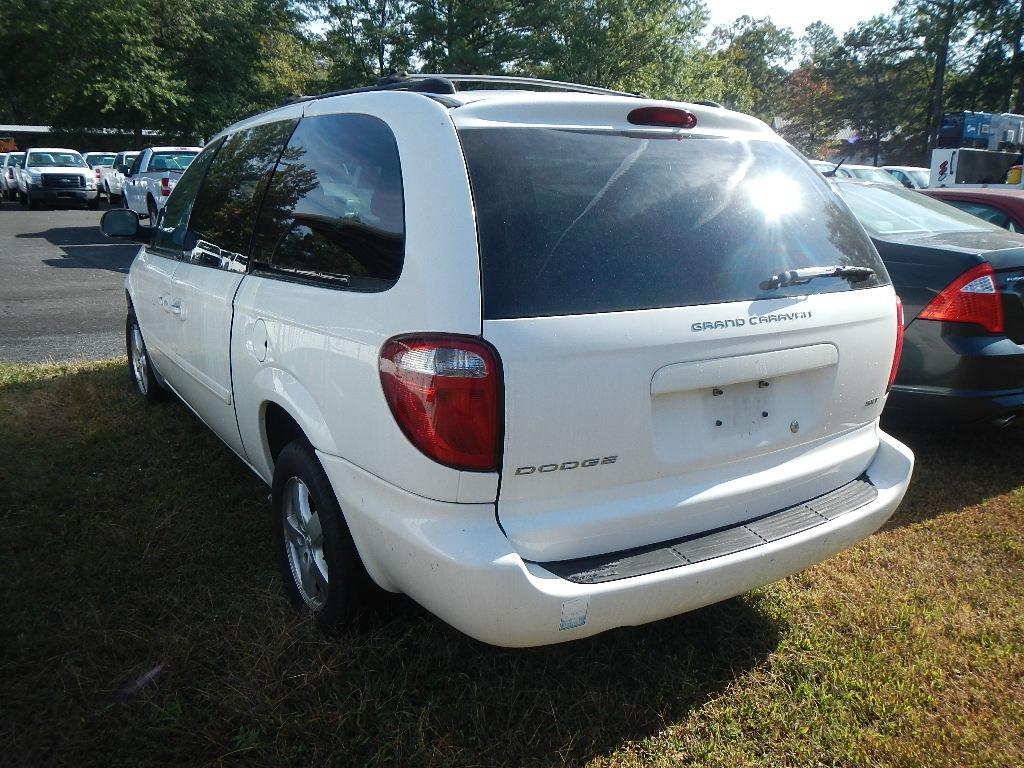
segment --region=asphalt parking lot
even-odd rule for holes
[[[0,362],[37,362],[108,358],[123,354],[124,312],[123,281],[138,245],[112,242],[102,237],[98,226],[103,210],[51,209],[32,211],[16,203],[5,201],[0,206]]]

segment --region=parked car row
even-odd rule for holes
[[[0,153],[0,188],[2,199],[21,202],[32,208],[44,203],[57,204],[78,204],[96,208],[102,196],[112,203],[118,199],[127,207],[146,217],[154,217],[162,207],[181,174],[201,148],[188,146],[150,147],[138,152],[87,152],[83,154],[68,148],[30,148],[24,152]]]
[[[891,185],[898,184],[911,189],[922,189],[929,186],[929,169],[921,167],[909,166],[875,166],[848,164],[844,162],[835,163],[811,159],[810,163],[825,176],[840,179],[857,179]]]

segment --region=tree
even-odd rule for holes
[[[820,69],[810,65],[805,65],[793,71],[786,80],[783,91],[785,106],[785,121],[780,130],[781,135],[810,157],[822,157],[828,144],[833,139],[840,124],[837,113],[837,98],[831,82]]]
[[[513,0],[410,0],[409,25],[412,32],[415,53],[422,62],[422,72],[500,73],[524,59],[528,44],[530,30],[520,20],[529,8],[524,9]]]
[[[328,27],[325,37],[332,77],[337,87],[361,85],[372,82],[390,73],[409,69],[414,43],[409,20],[410,5],[402,0],[329,0],[325,16]]]
[[[632,92],[640,92],[665,98],[681,97],[694,98],[684,73],[698,65],[699,35],[708,18],[702,4],[690,0],[556,0],[549,5],[549,12],[539,33],[543,42],[527,49],[537,61],[528,70],[547,77],[602,86]]]
[[[787,75],[785,66],[793,57],[796,41],[791,29],[778,27],[768,18],[757,19],[744,15],[727,27],[715,28],[714,36],[722,47],[723,55],[746,73],[753,90],[753,110],[756,115],[769,122],[783,111],[782,89]]]
[[[904,13],[916,21],[918,34],[924,50],[932,56],[934,62],[929,97],[927,133],[927,148],[929,152],[935,147],[944,110],[944,90],[946,73],[953,43],[961,33],[972,7],[972,0],[900,0],[896,11]]]
[[[857,140],[864,142],[876,166],[886,150],[893,151],[898,158],[920,162],[922,158],[927,114],[926,106],[928,69],[904,20],[894,16],[877,16],[856,27],[845,35],[831,68],[833,84],[836,89],[838,114],[854,132]]]

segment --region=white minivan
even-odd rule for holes
[[[347,621],[378,587],[406,594],[458,629],[489,644],[532,647],[677,615],[784,577],[857,543],[885,523],[904,496],[913,468],[912,452],[878,427],[898,360],[902,333],[899,302],[872,243],[829,183],[761,121],[720,108],[655,100],[573,85],[535,82],[553,91],[471,89],[481,77],[413,77],[367,89],[302,99],[225,128],[194,160],[151,226],[123,208],[105,213],[103,232],[144,242],[126,280],[129,369],[134,384],[148,401],[173,391],[259,476],[271,486],[276,551],[290,597],[327,627]]]

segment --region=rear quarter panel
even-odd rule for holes
[[[252,275],[244,280],[237,296],[232,347],[233,372],[239,425],[248,456],[261,475],[269,479],[273,468],[261,421],[268,402],[277,402],[290,411],[318,450],[334,455],[405,490],[429,498],[448,501],[494,501],[498,473],[468,473],[447,468],[423,456],[401,433],[383,396],[378,370],[378,352],[390,337],[403,333],[434,332],[478,335],[481,330],[480,280],[472,204],[464,161],[452,121],[444,106],[418,95],[380,92],[327,99],[306,106],[305,117],[336,113],[359,113],[377,116],[391,127],[397,142],[403,176],[406,240],[404,267],[397,283],[386,292],[364,293]],[[265,360],[258,359],[266,339]]]

